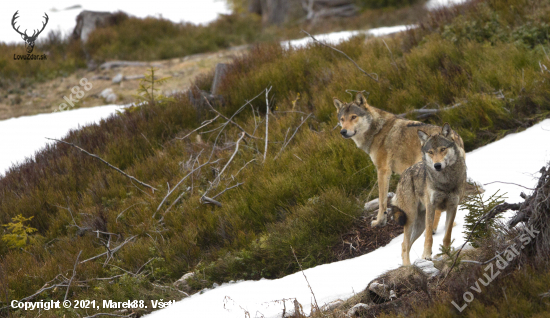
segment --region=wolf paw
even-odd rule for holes
[[[386,225],[386,219],[384,218],[380,220],[373,220],[371,223],[371,227],[382,227]]]
[[[423,257],[422,258],[426,260],[430,260],[431,262],[432,259],[431,254],[429,255],[423,255]]]

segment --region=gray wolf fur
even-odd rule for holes
[[[390,206],[394,217],[400,225],[404,225],[404,240],[402,244],[402,255],[403,265],[410,265],[409,253],[412,245],[419,236],[425,231],[425,240],[422,258],[431,259],[433,239],[432,234],[435,215],[437,210],[446,212],[445,233],[443,243],[445,247],[450,247],[452,228],[458,205],[464,194],[467,177],[464,150],[453,140],[450,126],[446,122],[440,133],[431,136],[422,130],[418,130],[418,136],[421,143],[422,161],[413,165],[402,174],[396,190],[396,195],[392,198]]]
[[[352,103],[343,103],[335,97],[333,101],[338,113],[338,119],[342,129],[340,133],[345,138],[351,138],[359,148],[365,151],[370,157],[377,170],[377,174],[379,193],[379,207],[376,220],[372,221],[371,226],[384,226],[387,221],[387,196],[389,188],[389,180],[392,172],[400,174],[414,164],[422,160],[421,145],[417,133],[419,129],[430,135],[441,132],[441,127],[400,118],[395,115],[369,105],[365,97],[360,92]],[[450,131],[448,137],[455,142],[462,152],[464,147],[461,137],[455,131]],[[436,229],[442,211],[438,210],[435,221],[434,229]]]

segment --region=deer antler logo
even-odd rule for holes
[[[15,24],[15,20],[20,16],[17,16],[18,12],[17,10],[16,12],[12,18],[12,23],[11,23],[14,30],[21,35],[22,39],[26,42],[26,47],[27,53],[32,53],[34,48],[35,42],[37,38],[45,28],[49,20],[48,14],[44,13],[46,15],[42,18],[45,18],[45,22],[43,22],[42,30],[38,31],[37,29],[33,30],[33,34],[32,36],[28,36],[26,32],[27,30],[23,33],[19,31],[19,27],[16,28]]]

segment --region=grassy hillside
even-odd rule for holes
[[[182,294],[169,285],[189,270],[199,273],[191,283],[193,291],[229,280],[279,277],[299,270],[290,249],[292,245],[304,269],[338,259],[333,247],[342,244],[340,237],[360,221],[362,203],[376,191],[375,170],[365,154],[350,141],[340,138],[331,97],[352,100],[345,90],[366,91],[371,105],[399,114],[421,107],[436,108],[462,103],[457,107],[421,120],[435,124],[448,123],[461,134],[469,151],[548,116],[550,109],[550,74],[543,65],[549,65],[547,26],[550,22],[550,4],[525,0],[479,1],[461,7],[434,12],[416,29],[396,37],[383,39],[356,38],[337,46],[366,70],[378,74],[378,82],[363,75],[343,56],[327,48],[313,45],[301,50],[284,50],[272,43],[255,47],[250,54],[233,62],[222,84],[223,103],[214,106],[250,133],[237,144],[242,130],[220,118],[183,140],[179,140],[216,114],[204,109],[198,111],[184,94],[169,102],[139,106],[95,125],[72,132],[64,139],[93,153],[157,189],[154,193],[96,160],[65,144],[50,146],[0,179],[0,223],[8,224],[15,216],[34,217],[24,224],[37,229],[21,247],[0,246],[0,293],[10,299],[21,299],[35,293],[48,282],[63,285],[41,292],[35,299],[63,299],[67,289],[62,282],[76,274],[68,294],[68,299],[180,299]],[[271,87],[268,143],[265,155],[266,87]],[[126,242],[109,260],[105,255],[78,265],[73,273],[76,258],[86,260],[116,247]],[[73,309],[44,312],[42,316],[74,315]],[[196,86],[207,90],[213,76],[197,79]],[[221,207],[200,202],[204,195],[221,202]],[[185,175],[190,175],[175,189],[176,185]],[[169,190],[174,190],[161,205]]]

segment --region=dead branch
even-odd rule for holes
[[[265,139],[265,148],[264,153],[263,160],[265,163],[268,147],[268,133],[269,119],[269,115],[270,111],[269,108],[269,104],[268,95],[272,87],[272,85],[268,90],[267,88],[265,92],[266,96],[266,120]]]
[[[213,199],[206,196],[204,196],[200,199],[204,202],[202,203],[208,203],[216,205],[220,207],[222,207],[222,205],[219,201],[213,200]]]
[[[227,120],[228,122],[233,124],[245,134],[249,137],[255,139],[261,139],[261,138],[254,136],[246,132],[245,129],[231,119],[222,114],[213,107],[210,103],[207,98],[203,96],[211,110],[215,112],[218,116],[221,116]]]
[[[105,252],[100,254],[93,257],[80,262],[79,264],[81,264],[101,257],[105,255],[111,256],[136,237],[138,236],[136,235],[133,236],[127,239],[119,245],[113,249]]]
[[[278,157],[296,134],[299,129],[307,120],[307,119],[313,115],[311,112],[300,124],[296,129],[293,134],[287,142],[283,144],[282,148],[281,149],[277,155],[276,155],[274,159],[276,160]]]
[[[244,138],[245,134],[246,133],[242,132],[240,137],[237,141],[236,144],[235,149],[232,155],[226,164],[217,176],[213,183],[215,187],[215,185],[220,182],[221,176],[229,165],[235,156],[238,151],[240,141]]]
[[[171,191],[167,193],[167,194],[163,199],[157,208],[156,212],[152,215],[153,218],[160,209],[168,197],[176,190],[179,185],[193,173],[197,170],[198,170],[204,166],[211,164],[217,163],[219,160],[219,159],[211,163],[210,161],[209,161],[205,163],[194,169],[180,180],[177,185],[173,187]]]
[[[70,287],[71,284],[74,278],[76,273],[76,269],[78,262],[78,260],[82,252],[82,250],[81,250],[78,255],[74,264],[73,271],[72,275],[68,283],[67,289],[66,292],[64,299],[65,302],[67,299]]]
[[[154,192],[155,190],[159,191],[157,189],[139,180],[134,177],[127,174],[118,168],[112,165],[100,157],[94,154],[92,154],[88,152],[80,147],[75,145],[75,144],[55,139],[46,137],[46,139],[52,140],[66,144],[71,146],[90,156],[95,158],[101,161],[113,169],[117,171],[127,177],[139,183],[140,184],[149,188]]]
[[[183,137],[179,138],[175,138],[175,139],[182,140],[186,138],[195,132],[210,124],[216,120],[220,115],[218,114],[213,118],[204,122],[203,123],[201,126],[195,129]],[[208,101],[206,98],[205,99]]]
[[[438,109],[428,109],[424,108],[418,109],[414,109],[405,113],[403,113],[396,116],[402,118],[410,114],[420,114],[416,117],[421,118],[423,118],[428,117],[436,113],[453,109],[464,105],[468,101],[464,101],[466,102],[456,104],[451,106]]]
[[[209,155],[209,159],[210,161],[212,157],[216,148],[216,145],[220,135],[230,122],[231,121],[227,121],[227,122],[220,126],[221,129],[215,139],[210,156]],[[260,96],[263,92],[263,91],[257,95],[240,107],[229,119],[230,120],[231,120],[253,101]]]
[[[322,45],[342,54],[349,60],[364,74],[373,80],[377,82],[379,82],[378,75],[375,73],[370,74],[364,70],[351,58],[345,53],[344,52],[324,43],[318,40],[313,36],[306,31],[305,30],[301,30],[301,32],[304,32],[316,42]],[[375,75],[376,77],[372,76]]]

